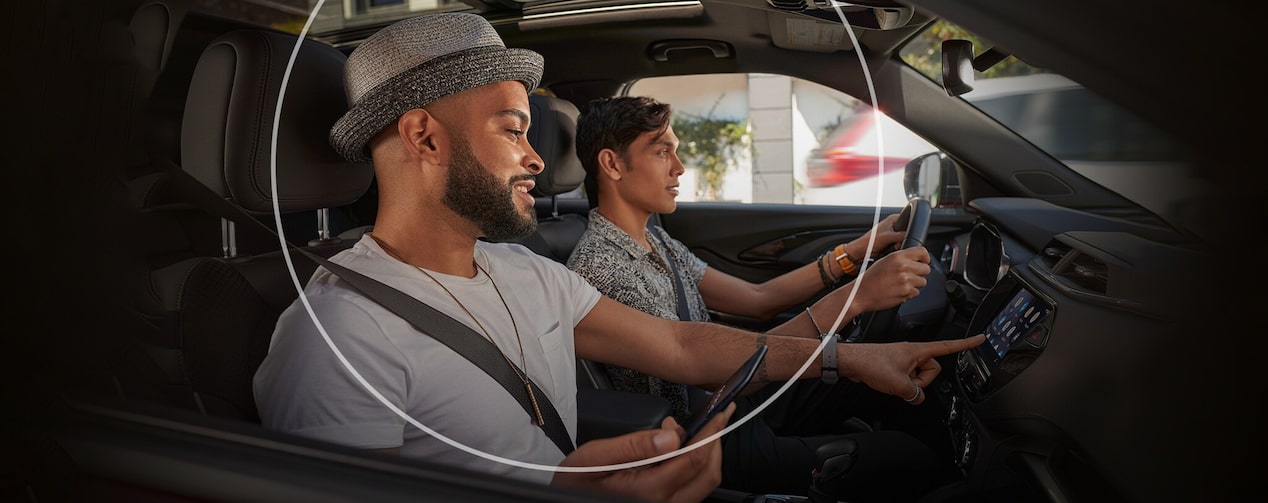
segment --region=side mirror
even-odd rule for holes
[[[961,207],[962,203],[957,172],[953,161],[941,152],[934,152],[914,158],[906,164],[903,179],[904,189],[908,199],[921,198],[927,200],[935,208]]]

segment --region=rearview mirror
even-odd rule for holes
[[[974,46],[971,41],[960,39],[943,40],[941,47],[942,55],[942,80],[943,86],[950,96],[959,96],[972,91],[975,80],[975,72],[984,72],[1011,56],[1011,52],[997,46],[989,48],[979,55],[974,56]]]
[[[944,88],[950,96],[958,96],[973,90],[974,74],[973,57],[973,44],[970,40],[955,39],[943,40],[941,47],[942,55],[942,82]]]
[[[905,193],[908,199],[921,198],[926,199],[934,208],[958,207],[962,205],[958,176],[953,161],[941,152],[934,152],[914,158],[906,164],[903,179]]]

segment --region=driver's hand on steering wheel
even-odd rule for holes
[[[915,247],[894,252],[876,261],[864,272],[856,299],[863,311],[879,311],[894,307],[917,296],[919,292],[927,283],[926,276],[931,272],[929,252],[923,247]]]
[[[900,214],[890,214],[883,219],[872,229],[845,245],[848,253],[856,260],[861,260],[865,256],[874,257],[890,246],[895,246],[902,241],[905,236],[905,231],[894,231],[894,225]],[[870,255],[866,254],[869,237],[874,233],[876,237]]]

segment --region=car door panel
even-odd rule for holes
[[[864,234],[872,227],[876,217],[875,208],[726,203],[683,203],[674,213],[660,216],[662,224],[668,232],[715,269],[754,282],[763,282],[812,261],[822,253],[838,243],[854,239]],[[958,210],[936,210],[926,245],[933,253],[948,236],[968,229],[975,216]],[[898,212],[900,208],[882,208],[880,218]]]
[[[864,234],[872,227],[876,217],[875,208],[764,204],[720,203],[682,203],[674,213],[659,216],[667,231],[713,268],[751,282],[763,282],[808,263],[836,244],[854,239]],[[960,209],[936,210],[926,244],[933,258],[938,257],[946,241],[952,236],[967,231],[975,216]],[[711,312],[716,321],[756,330],[768,329],[794,316],[803,308],[818,299],[820,294],[770,320],[765,321]],[[901,208],[882,208],[881,217],[898,212]]]

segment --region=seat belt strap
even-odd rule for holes
[[[660,227],[653,224],[653,219],[649,218],[647,225],[648,232],[657,239],[665,253],[664,259],[673,274],[675,291],[677,299],[677,303],[678,319],[682,321],[695,321],[694,317],[689,309],[687,304],[683,282],[675,260],[670,255],[667,243]]]
[[[293,248],[328,270],[369,298],[408,322],[417,329],[449,347],[488,374],[519,402],[534,424],[537,418],[528,391],[511,365],[491,342],[469,327],[413,297],[365,275],[334,263],[305,249],[286,242],[287,247]],[[241,208],[216,194],[183,170],[176,169],[171,179],[182,193],[194,198],[194,203],[218,216],[255,227],[277,237],[277,233]],[[524,378],[536,397],[545,424],[539,425],[565,456],[576,450],[573,441],[555,408],[544,392],[524,373]]]

